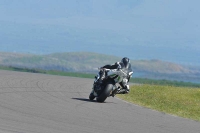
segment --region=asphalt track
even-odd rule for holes
[[[88,98],[93,80],[89,79],[67,77],[38,74],[18,72],[15,72],[0,70],[0,133],[200,133],[200,122],[195,121],[174,116],[155,111],[126,102],[116,98],[108,98],[105,103],[98,103],[94,101],[89,101]]]

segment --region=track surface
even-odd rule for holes
[[[162,113],[125,102],[116,98],[108,98],[105,103],[98,103],[94,101],[92,102],[88,100],[88,96],[91,90],[91,86],[94,80],[88,79],[67,77],[28,73],[18,72],[13,72],[0,70],[0,133],[200,133],[200,123],[198,122],[173,116]]]

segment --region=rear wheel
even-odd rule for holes
[[[104,92],[103,90],[101,94],[99,94],[101,95],[96,98],[97,102],[104,102],[108,96],[110,96],[113,86],[114,85],[110,83],[108,84],[107,85],[104,90]]]

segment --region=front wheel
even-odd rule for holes
[[[96,97],[94,95],[92,91],[89,96],[89,99],[92,100]]]
[[[111,91],[112,93],[113,84],[109,83],[110,84],[107,84],[105,88],[100,95],[101,96],[99,96],[96,98],[97,102],[104,102],[109,95],[110,97]]]

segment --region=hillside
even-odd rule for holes
[[[103,65],[115,62],[116,61],[120,60],[120,58],[119,57],[111,56],[100,54],[83,52],[81,53],[76,52],[74,53],[58,53],[46,55],[36,55],[9,53],[0,53],[1,58],[0,63],[1,65],[10,66],[22,67],[33,68],[37,68],[49,70],[58,70],[65,71],[84,72],[92,72],[97,71],[97,68]]]
[[[22,54],[14,53],[0,53],[0,65],[9,66],[21,67],[32,68],[36,68],[48,70],[58,70],[72,72],[80,72],[95,73],[97,72],[97,68],[106,64],[111,64],[117,61],[121,61],[121,57],[107,55],[94,53],[84,52],[71,52],[67,53],[57,53],[45,55]],[[187,79],[197,80],[200,76],[200,69],[198,68],[194,69],[173,63],[159,60],[131,60],[132,67],[136,75],[134,76],[144,77],[169,79],[178,80],[189,80]]]

